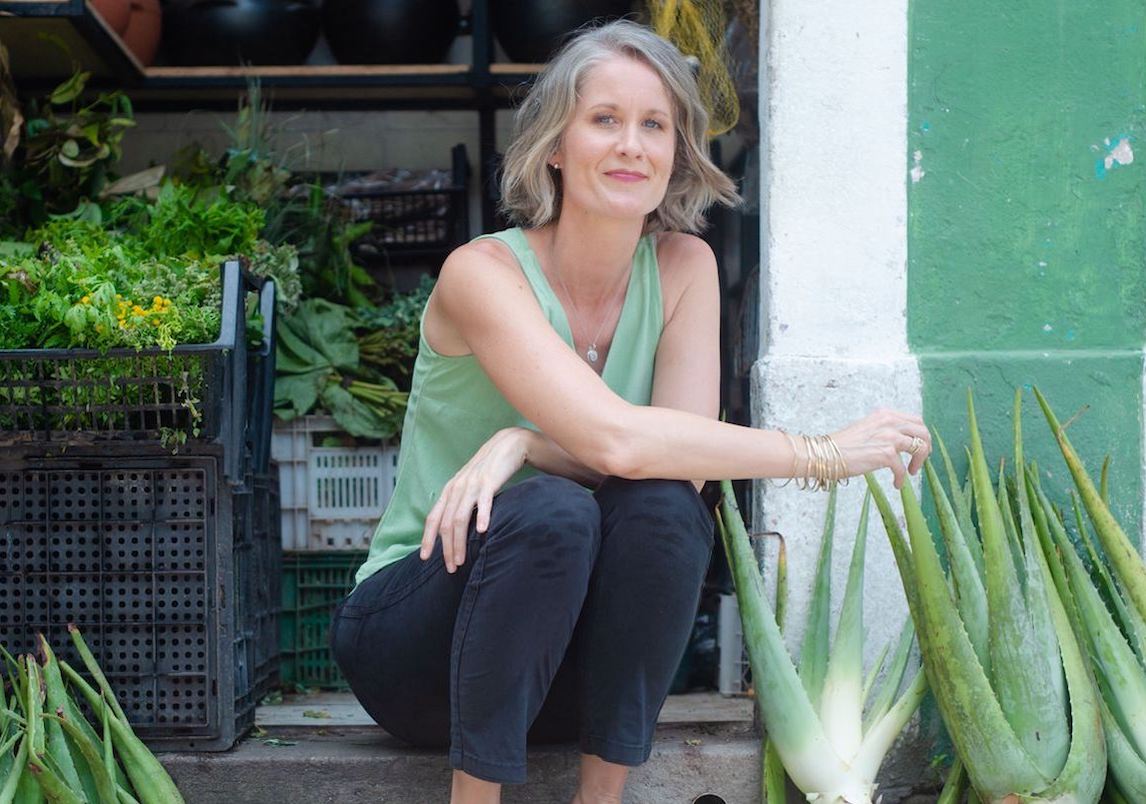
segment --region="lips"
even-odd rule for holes
[[[632,182],[643,180],[647,178],[645,174],[633,171],[610,171],[605,174],[617,180]]]

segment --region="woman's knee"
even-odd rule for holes
[[[543,553],[548,557],[563,560],[576,558],[592,560],[596,553],[600,539],[601,511],[593,495],[574,481],[551,475],[538,475],[512,487],[498,496],[494,503],[490,533],[497,532],[519,549],[532,554]]]
[[[694,536],[712,545],[714,521],[691,481],[658,479],[628,480],[612,477],[606,480],[598,490],[596,495],[606,527],[624,526],[626,530],[643,532],[672,533]]]

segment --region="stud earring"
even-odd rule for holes
[[[560,170],[560,165],[556,163],[551,163],[551,167],[556,170]]]

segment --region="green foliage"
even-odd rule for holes
[[[355,436],[383,439],[391,438],[400,428],[408,395],[387,378],[378,378],[373,383],[358,379],[361,372],[358,345],[353,332],[353,318],[347,308],[324,299],[309,299],[301,303],[295,314],[280,319],[277,329],[276,379],[274,405],[276,415],[285,421],[306,414],[317,408],[328,410],[343,429]]]
[[[91,74],[78,71],[51,92],[48,97],[31,103],[24,124],[18,157],[17,186],[28,188],[29,179],[36,184],[36,192],[20,194],[25,203],[27,220],[33,225],[41,223],[51,215],[69,213],[85,199],[95,199],[109,180],[111,167],[121,156],[121,141],[125,132],[135,124],[130,99],[120,91],[99,94],[89,104],[80,102]]]
[[[408,294],[397,294],[384,306],[355,309],[356,327],[359,331],[360,360],[365,367],[395,381],[399,387],[408,390],[420,341],[420,325],[423,311],[433,288],[434,280],[424,274],[418,287]]]
[[[256,253],[262,211],[254,205],[234,203],[223,196],[165,184],[154,205],[133,197],[114,204],[106,222],[119,228],[113,230],[81,218],[57,218],[31,233],[32,252],[0,254],[0,349],[80,347],[104,349],[116,347],[174,347],[177,343],[212,342],[218,335],[220,323],[219,265],[226,257]],[[288,252],[266,256],[264,263],[279,260],[289,272],[292,257]],[[263,263],[264,276],[282,272],[278,269]]]

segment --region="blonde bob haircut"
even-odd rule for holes
[[[740,200],[732,182],[708,157],[706,133],[709,115],[703,104],[691,66],[675,46],[646,27],[625,19],[582,30],[564,46],[540,73],[515,115],[513,139],[505,154],[500,182],[502,211],[513,223],[533,229],[558,219],[561,205],[561,176],[548,163],[573,112],[586,74],[598,63],[619,54],[643,62],[658,74],[672,100],[676,140],[673,170],[662,202],[646,219],[645,232],[670,231],[699,232],[705,227],[704,211],[715,202],[734,207]]]

